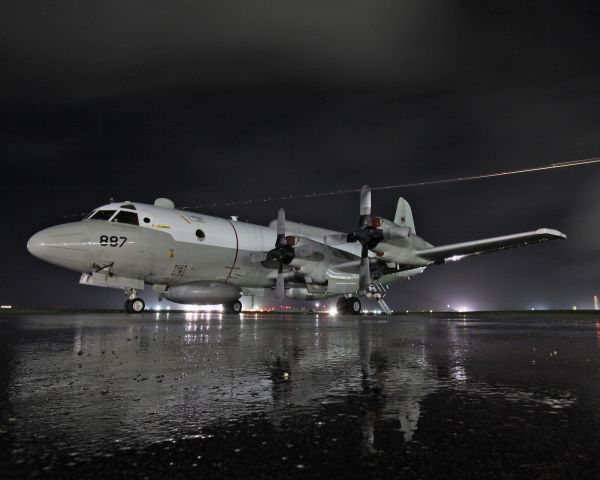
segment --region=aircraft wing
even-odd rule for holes
[[[484,239],[430,248],[422,250],[416,252],[416,255],[424,259],[437,263],[443,263],[447,261],[454,261],[459,260],[466,256],[477,255],[514,248],[556,239],[565,239],[566,235],[556,230],[543,228],[534,231],[503,236]]]

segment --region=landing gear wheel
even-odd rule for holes
[[[133,298],[135,299],[130,299],[125,302],[125,308],[127,312],[132,313],[140,313],[144,311],[145,307],[145,302],[140,298]]]
[[[132,300],[127,299],[124,304],[124,308],[125,312],[130,313],[132,313],[130,305],[131,301]]]
[[[347,310],[348,310],[347,305],[346,298],[344,297],[340,297],[337,301],[336,305],[336,309],[338,313],[343,314],[348,313]]]
[[[361,304],[360,300],[356,297],[347,298],[343,297],[338,299],[336,306],[338,312],[344,314],[360,314],[361,310]]]
[[[242,309],[242,305],[240,301],[239,300],[235,300],[235,301],[225,305],[225,309],[226,313],[239,314],[241,313]]]
[[[359,298],[355,297],[350,297],[352,298],[346,299],[346,301],[347,309],[348,313],[357,315],[361,313],[361,309],[362,307]]]

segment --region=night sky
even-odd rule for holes
[[[0,280],[0,304],[120,307],[124,299],[120,291],[78,286],[78,274],[42,262],[26,252],[26,240],[39,229],[72,220],[68,215],[89,211],[111,198],[151,203],[160,195],[186,206],[352,188],[446,178],[600,156],[600,1],[563,0],[259,1],[63,0],[59,2],[11,0],[0,2],[0,132],[2,241],[3,265]],[[419,235],[437,245],[548,227],[562,230],[570,239],[433,267],[409,282],[396,284],[387,300],[396,309],[444,308],[447,304],[477,308],[590,308],[593,294],[600,294],[600,165],[519,176],[374,193],[374,213],[392,219],[398,195],[410,201]],[[358,222],[357,194],[327,198],[281,201],[249,206],[204,208],[203,212],[265,224],[284,206],[289,219],[346,231]]]

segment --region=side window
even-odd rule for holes
[[[90,218],[90,219],[108,221],[116,211],[117,210],[100,210],[93,214]]]
[[[201,241],[205,240],[205,233],[201,230],[199,229],[195,231],[197,239]]]
[[[135,225],[139,225],[137,213],[128,211],[122,210],[115,216],[112,222],[119,223]]]

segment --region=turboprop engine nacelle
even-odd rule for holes
[[[236,286],[219,282],[194,282],[182,285],[170,286],[163,296],[174,303],[203,305],[218,304],[226,304],[240,298],[242,294],[240,288]]]
[[[381,230],[383,234],[383,240],[391,240],[410,237],[413,232],[411,228],[407,226],[401,226],[389,220],[379,217],[372,217],[372,226],[377,228]]]

